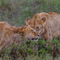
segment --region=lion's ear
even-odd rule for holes
[[[43,16],[42,21],[46,21],[46,17],[44,17]]]
[[[44,16],[42,17],[42,21],[45,21],[49,19],[50,17],[51,16],[47,13],[44,13]]]
[[[30,19],[30,18],[29,16],[26,20],[26,25],[29,25]]]

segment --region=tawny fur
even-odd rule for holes
[[[34,15],[32,19],[28,19],[26,20],[26,24],[30,26],[36,30],[41,36],[48,40],[52,40],[54,35],[56,38],[59,34],[60,36],[60,14],[53,12],[51,12],[47,13],[43,12],[42,13],[38,13]]]
[[[14,44],[15,43],[17,45],[23,41],[26,40],[34,38],[37,38],[37,34],[35,30],[28,26],[21,27],[17,27],[11,26],[7,28],[6,28],[2,36],[0,43],[0,51],[1,51],[3,47],[7,45],[7,46],[10,45]]]
[[[0,41],[2,36],[2,35],[5,29],[11,25],[6,22],[0,22]]]

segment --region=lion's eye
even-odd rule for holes
[[[47,18],[43,17],[42,20],[45,21],[46,19]]]
[[[40,27],[36,27],[36,30],[40,29],[38,28]]]
[[[30,31],[35,32],[33,30]]]

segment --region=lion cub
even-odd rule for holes
[[[17,45],[23,41],[25,40],[29,40],[36,39],[34,40],[38,39],[38,35],[36,31],[32,28],[30,26],[18,27],[11,26],[7,28],[6,28],[2,36],[0,43],[0,49],[1,51],[3,47],[7,45],[7,46],[10,45],[14,44],[15,43]]]

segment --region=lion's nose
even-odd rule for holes
[[[37,35],[38,40],[39,38],[39,36],[41,35]]]
[[[38,37],[40,36],[38,35],[37,35]]]

